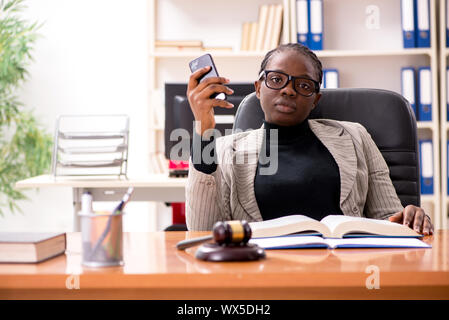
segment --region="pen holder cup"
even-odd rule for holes
[[[98,267],[121,266],[124,264],[123,259],[123,242],[122,219],[123,213],[119,214],[111,214],[111,212],[99,212],[88,214],[80,212],[81,220],[81,224],[83,256],[82,265],[89,267]]]

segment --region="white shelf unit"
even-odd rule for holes
[[[436,8],[435,1],[430,1],[431,31],[431,48],[403,49],[400,7],[400,0],[323,0],[323,51],[314,51],[322,62],[324,68],[335,68],[339,70],[340,87],[361,87],[386,89],[401,93],[401,82],[400,71],[402,67],[411,66],[415,67],[430,66],[432,71],[433,95],[432,122],[418,122],[418,134],[420,138],[431,138],[434,143],[434,186],[435,194],[421,197],[422,206],[433,219],[437,228],[441,227],[440,178],[440,155],[438,146],[440,139],[438,80],[438,58]],[[203,53],[196,51],[184,52],[163,52],[155,50],[155,40],[202,40],[206,46],[231,46],[234,50],[227,52],[210,52],[213,56],[220,75],[230,78],[232,82],[253,82],[257,76],[258,69],[266,52],[240,51],[241,28],[244,22],[257,21],[260,4],[284,4],[290,2],[281,0],[229,0],[225,2],[217,0],[198,0],[194,1],[172,0],[148,0],[150,12],[149,49],[150,96],[161,96],[164,82],[187,82],[190,74],[188,62]],[[163,152],[163,125],[158,124],[150,127],[150,141],[155,141],[151,148],[151,153]],[[366,23],[368,15],[366,10],[368,6],[377,8],[380,19],[377,28],[367,27]],[[152,118],[155,110],[163,110],[162,101],[150,105]],[[290,12],[284,12],[284,18],[289,16]]]
[[[447,143],[449,140],[449,124],[447,120],[447,116],[448,112],[447,108],[448,94],[448,80],[446,74],[447,74],[446,70],[448,66],[449,52],[446,41],[447,9],[447,0],[439,0],[439,27],[440,42],[439,40],[440,48],[440,62],[439,60],[440,68],[440,114],[441,136],[441,198],[442,207],[441,222],[440,224],[441,228],[448,229],[448,208],[449,204],[448,187],[448,152]]]

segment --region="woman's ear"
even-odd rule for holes
[[[260,92],[261,82],[259,81],[255,81],[254,83],[256,95],[259,100],[260,98]]]
[[[313,108],[315,108],[319,101],[322,95],[321,93],[317,93],[315,99],[313,103]]]

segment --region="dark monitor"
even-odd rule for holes
[[[165,130],[164,134],[165,146],[165,158],[170,159],[170,154],[172,149],[176,144],[181,143],[181,137],[174,141],[170,141],[170,136],[173,130],[181,128],[188,131],[190,139],[187,144],[191,146],[192,140],[193,127],[194,117],[192,112],[186,95],[187,87],[187,83],[165,83]],[[216,124],[216,129],[220,131],[221,135],[229,134],[232,129],[235,115],[241,101],[249,94],[255,91],[254,83],[237,83],[235,84],[227,84],[227,86],[234,90],[234,94],[227,97],[227,101],[231,102],[235,107],[231,109],[216,107],[214,108]],[[187,160],[190,154],[190,148],[188,154],[177,154],[175,158],[170,160]],[[187,143],[187,141],[183,141],[182,143]]]

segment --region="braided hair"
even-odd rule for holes
[[[307,47],[299,43],[289,43],[283,44],[278,46],[277,48],[273,49],[266,54],[263,60],[258,74],[265,70],[266,67],[273,55],[288,50],[293,50],[300,54],[304,55],[306,57],[310,58],[315,68],[318,78],[319,83],[321,84],[323,75],[322,66],[321,62],[313,51],[312,51]]]

